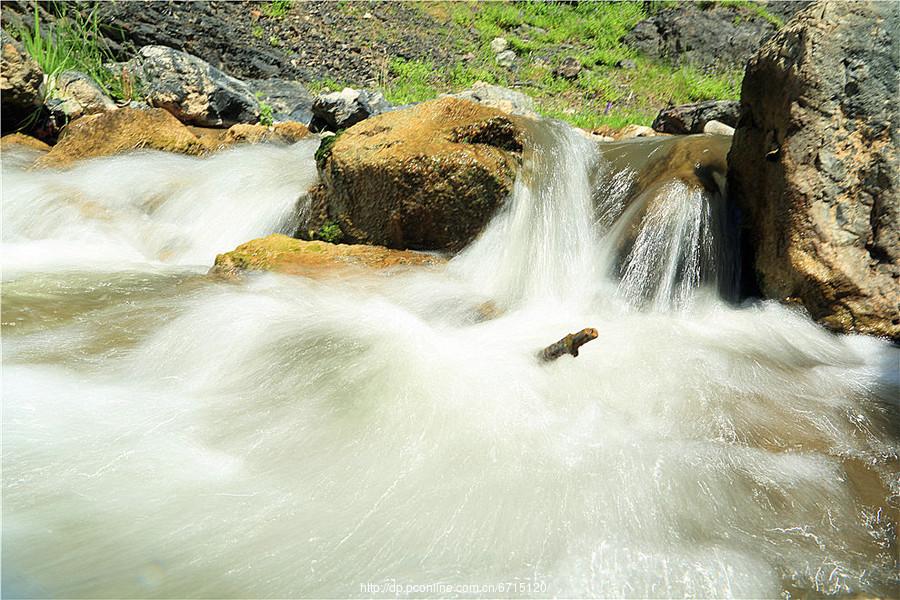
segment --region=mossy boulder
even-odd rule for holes
[[[458,250],[478,234],[510,193],[521,158],[525,135],[522,119],[469,101],[448,97],[372,117],[345,130],[328,142],[327,152],[319,152],[320,184],[311,193],[313,211],[307,230],[314,230],[328,220],[339,223],[347,241],[398,248]]]
[[[210,273],[216,275],[230,277],[245,271],[270,271],[296,275],[320,276],[354,268],[382,269],[387,267],[433,265],[442,264],[445,260],[439,256],[413,251],[393,250],[379,246],[334,244],[322,241],[308,241],[295,239],[281,234],[274,234],[266,237],[250,241],[239,246],[233,251],[218,255]]]

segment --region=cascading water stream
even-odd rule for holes
[[[648,176],[647,157],[670,142],[636,142],[617,149],[642,158],[622,162],[561,124],[538,123],[512,198],[479,239],[445,267],[316,280],[270,274],[253,275],[237,285],[204,277],[214,255],[255,236],[291,228],[297,196],[315,180],[314,143],[284,148],[250,147],[205,160],[148,154],[97,160],[62,174],[26,171],[3,155],[3,596],[230,597],[466,596],[753,597],[818,593],[891,595],[897,588],[898,457],[896,349],[874,338],[831,335],[791,308],[768,302],[739,307],[723,302],[714,291],[729,286],[724,198],[667,174]],[[534,352],[565,334],[588,325],[601,332],[578,356],[540,365]]]

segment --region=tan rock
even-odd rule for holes
[[[270,271],[288,274],[317,277],[360,268],[379,269],[390,267],[407,266],[438,265],[446,262],[443,258],[429,254],[405,250],[392,250],[379,246],[334,244],[321,241],[303,241],[279,234],[274,234],[239,245],[234,251],[218,255],[210,273],[221,276],[235,276],[245,271]]]
[[[228,144],[243,143],[259,143],[266,142],[293,143],[308,136],[310,132],[305,125],[295,122],[282,122],[271,127],[255,124],[237,124],[228,129],[224,137],[224,142]]]
[[[111,155],[138,149],[151,149],[199,156],[210,150],[210,146],[187,128],[168,112],[162,109],[141,109],[123,108],[102,114],[86,116],[71,123],[64,129],[57,144],[35,165],[41,167],[63,167],[79,160]]]
[[[0,151],[5,152],[17,148],[21,148],[36,151],[46,152],[50,150],[50,146],[38,139],[21,133],[14,133],[3,136],[0,140]]]
[[[164,109],[147,109],[121,108],[107,113],[86,116],[71,123],[64,129],[58,142],[47,155],[38,160],[35,167],[66,167],[75,161],[112,155],[139,149],[150,149],[198,156],[213,152],[237,143],[255,143],[272,142],[291,143],[309,134],[304,125],[290,122],[278,124],[272,129],[257,125],[236,125],[227,130],[186,126]]]
[[[616,139],[623,140],[631,139],[641,137],[653,137],[659,134],[650,127],[633,124],[625,127],[616,132],[615,137]]]
[[[728,159],[728,181],[731,199],[743,209],[758,281],[765,296],[802,304],[817,321],[836,331],[881,335],[900,341],[900,184],[896,178],[900,168],[900,136],[897,125],[900,118],[900,95],[897,88],[897,31],[900,27],[900,11],[894,3],[858,3],[820,2],[799,13],[749,60],[743,85],[741,117]]]
[[[457,250],[478,234],[509,194],[520,159],[525,133],[518,118],[472,102],[446,97],[403,110],[390,112],[370,118],[325,141],[317,154],[322,184],[312,191],[314,214],[311,229],[328,220],[338,221],[348,241],[382,245],[393,248],[444,249]]]

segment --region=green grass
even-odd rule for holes
[[[83,72],[93,79],[106,94],[115,100],[130,100],[139,98],[140,83],[129,74],[113,72],[104,67],[104,63],[114,62],[115,58],[102,42],[97,15],[94,10],[86,17],[74,12],[69,15],[60,15],[51,26],[42,25],[36,3],[32,29],[23,28],[17,32],[24,47],[51,80],[64,71],[73,70]],[[48,91],[48,96],[53,94],[52,86]]]
[[[267,102],[268,98],[264,98],[262,92],[257,92],[256,96],[260,110],[259,124],[268,127],[274,125],[274,111],[272,106]]]
[[[309,92],[315,95],[336,91],[340,91],[346,87],[353,87],[344,82],[341,82],[329,76],[322,79],[310,82],[306,85]]]
[[[741,9],[753,15],[761,18],[769,22],[778,28],[782,27],[784,23],[780,17],[769,12],[762,3],[745,0],[718,0],[715,2],[708,0],[703,0],[697,3],[701,6],[709,6],[714,5],[724,7],[731,7]]]
[[[271,18],[283,18],[291,8],[295,0],[273,0],[263,5],[261,8],[262,13]]]
[[[676,5],[669,0],[653,2],[582,2],[575,6],[550,2],[436,2],[417,5],[445,25],[447,38],[455,40],[456,51],[474,53],[474,60],[441,68],[430,63],[397,59],[390,61],[388,75],[383,86],[385,97],[394,104],[402,104],[432,99],[442,92],[455,92],[470,87],[477,80],[518,89],[534,98],[539,112],[590,129],[604,126],[616,128],[631,123],[650,124],[660,109],[671,102],[677,104],[713,99],[735,99],[739,97],[742,72],[707,73],[693,67],[675,67],[643,56],[620,42],[635,24],[652,13]],[[518,56],[516,69],[510,71],[496,65],[488,44],[496,37],[505,37]],[[568,80],[556,75],[555,69],[566,56],[575,56],[584,68],[576,79]],[[728,4],[764,17],[765,7],[745,0],[724,0]],[[615,67],[623,60],[633,61],[635,69]]]

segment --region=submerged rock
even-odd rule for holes
[[[136,57],[125,64],[125,68],[142,82],[147,100],[152,106],[166,109],[184,123],[209,127],[227,127],[237,123],[256,123],[259,118],[259,106],[255,95],[247,84],[226,74],[197,57],[163,46],[144,46]]]
[[[834,330],[900,338],[900,190],[897,180],[900,139],[900,112],[897,75],[900,59],[900,6],[895,3],[850,3],[822,2],[800,13],[749,62],[742,89],[742,113],[729,157],[729,194],[746,213],[746,226],[755,254],[754,266],[762,292],[769,297],[802,303],[815,319]]]
[[[383,114],[366,120],[348,129],[325,144],[317,155],[322,183],[311,192],[313,203],[312,228],[330,219],[336,221],[349,241],[403,248],[457,250],[477,235],[509,194],[521,156],[525,133],[517,122],[500,111],[446,96],[408,109]]]
[[[0,54],[0,115],[2,115],[2,131],[7,132],[17,129],[25,124],[40,108],[43,96],[41,92],[43,74],[37,62],[25,51],[21,45],[3,30],[0,39],[2,46],[2,54]]]
[[[436,265],[446,262],[443,258],[429,254],[405,250],[393,250],[378,246],[334,244],[322,241],[305,241],[278,234],[274,234],[239,245],[235,250],[218,255],[210,273],[221,276],[234,276],[246,271],[271,271],[296,275],[313,276],[334,273],[336,269],[359,267],[378,269],[397,266]]]
[[[736,127],[740,113],[740,101],[718,101],[712,100],[698,103],[675,106],[663,109],[653,121],[652,128],[659,132],[674,134],[695,134],[704,132],[706,124],[711,121],[717,121],[731,127]]]

